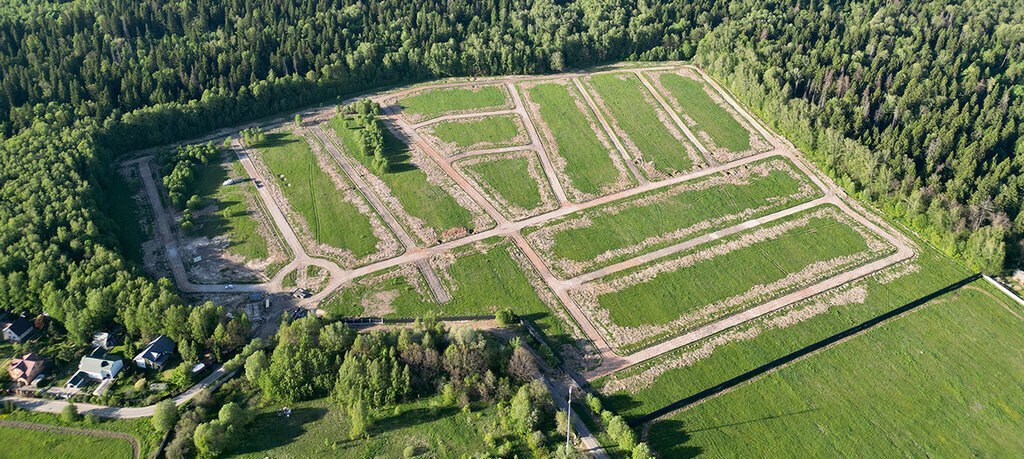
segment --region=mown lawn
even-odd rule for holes
[[[716,103],[703,89],[703,83],[684,76],[671,73],[665,73],[660,76],[661,84],[679,103],[682,108],[681,115],[686,115],[693,119],[699,129],[707,133],[716,146],[735,152],[750,150],[750,133],[738,122],[734,119],[730,113]]]
[[[232,153],[225,162],[215,162],[199,167],[196,176],[196,193],[202,200],[202,207],[217,206],[217,211],[203,216],[196,220],[196,231],[210,238],[225,236],[229,238],[228,251],[249,261],[268,258],[268,242],[258,231],[258,224],[254,212],[250,211],[246,203],[247,199],[255,201],[257,198],[254,185],[249,181],[222,187],[223,182],[230,178],[247,177],[241,164]]]
[[[600,307],[610,310],[611,321],[620,326],[637,326],[667,323],[699,308],[746,292],[755,286],[768,284],[803,270],[813,263],[832,259],[868,250],[867,243],[860,234],[848,225],[831,218],[812,218],[806,225],[790,230],[779,236],[737,249],[671,272],[663,272],[648,281],[597,297]],[[744,235],[761,230],[757,228],[724,239],[706,244],[672,257],[678,258],[709,247],[736,240]],[[729,308],[711,317],[703,317],[699,323],[695,321],[692,326],[710,322],[734,310]],[[623,277],[644,268],[640,267],[615,274],[614,278]],[[773,226],[784,221],[800,218],[803,214],[798,214],[765,226]],[[808,279],[803,285],[813,283],[817,279]]]
[[[308,144],[302,139],[290,133],[275,133],[267,135],[266,141],[257,146],[262,153],[263,161],[274,176],[267,179],[277,181],[293,209],[303,217],[316,241],[339,248],[350,250],[356,258],[361,258],[376,252],[376,245],[380,240],[374,235],[369,218],[359,212],[356,206],[344,200],[344,193],[336,187],[330,176],[322,170]],[[286,177],[283,181],[278,177],[282,173]]]
[[[591,76],[588,81],[591,87],[599,94],[605,105],[619,126],[640,151],[645,159],[652,162],[657,170],[667,173],[692,169],[693,163],[686,148],[690,141],[677,139],[659,118],[655,107],[644,100],[645,96],[653,101],[653,97],[639,79],[633,73],[606,73]]]
[[[520,129],[514,119],[514,115],[502,115],[500,116],[491,116],[479,119],[447,121],[439,123],[433,127],[433,132],[441,141],[454,143],[462,149],[471,149],[478,145],[487,145],[487,148],[497,148],[515,145],[514,138],[520,134]]]
[[[1024,322],[1007,312],[998,301],[976,290],[964,289],[950,301],[933,303],[768,375],[752,383],[700,404],[652,427],[648,438],[653,449],[667,457],[677,457],[699,451],[711,456],[857,456],[869,451],[872,456],[958,457],[975,456],[1014,456],[1024,450],[1024,403],[1024,366],[1019,365],[1024,353]],[[987,289],[981,279],[972,285]]]
[[[440,397],[430,397],[401,405],[399,411],[391,410],[374,412],[375,422],[369,430],[369,439],[348,440],[349,420],[335,404],[325,398],[293,405],[290,417],[278,416],[279,406],[268,407],[260,411],[248,429],[247,441],[234,452],[233,456],[258,458],[271,457],[402,457],[406,448],[413,445],[417,457],[476,457],[481,454],[493,452],[493,448],[486,445],[484,437],[496,420],[496,407],[473,404],[473,411],[468,414],[455,407],[436,406]],[[531,450],[520,440],[508,434],[495,440],[514,442],[513,454],[528,458]],[[550,436],[549,441],[558,441],[556,433]]]
[[[554,234],[554,246],[548,251],[549,256],[580,262],[589,262],[601,254],[639,244],[650,238],[659,236],[709,220],[737,214],[749,209],[764,206],[763,210],[742,219],[755,218],[809,201],[820,196],[820,189],[813,195],[797,199],[784,199],[795,194],[807,179],[800,173],[800,181],[781,171],[773,171],[763,177],[752,174],[747,185],[725,184],[717,185],[704,190],[685,191],[654,203],[631,206],[616,213],[606,212],[609,207],[620,207],[626,202],[643,200],[666,191],[660,190],[596,207],[543,225],[548,226],[584,215],[592,221],[592,226],[559,231]],[[739,223],[737,218],[688,234],[687,239]],[[597,269],[637,255],[630,253],[594,263],[588,270]],[[678,241],[674,239],[649,244],[648,251],[671,245]],[[781,158],[773,158],[767,161],[783,161],[793,170],[797,170],[789,161]],[[552,266],[557,274],[566,275],[558,266]],[[544,226],[525,229],[526,235]]]
[[[130,444],[124,440],[93,437],[81,435],[62,434],[10,427],[0,426],[0,445],[4,445],[0,456],[13,458],[56,457],[131,458],[132,452]]]
[[[574,187],[582,193],[593,194],[600,194],[602,190],[616,183],[622,172],[616,168],[609,155],[609,149],[603,145],[594,131],[586,115],[578,109],[574,97],[582,99],[575,87],[551,83],[537,85],[526,90],[531,100],[539,105],[541,118],[551,131],[554,138],[556,153],[564,158],[566,162],[565,172]],[[596,126],[597,122],[591,112],[591,118]]]
[[[456,88],[442,88],[431,90],[399,100],[399,104],[405,112],[420,115],[427,119],[439,116],[449,112],[469,110],[497,109],[507,105],[507,97],[499,86],[485,86],[474,89]]]
[[[665,371],[649,386],[634,392],[621,391],[603,398],[605,407],[630,419],[650,412],[682,398],[717,384],[818,341],[833,334],[881,314],[948,285],[967,276],[969,272],[941,255],[931,250],[923,249],[916,264],[922,267],[920,271],[907,274],[888,283],[881,283],[873,279],[863,281],[867,294],[865,302],[831,306],[827,311],[787,327],[763,330],[753,339],[729,342],[716,348],[710,356],[684,367]],[[704,340],[676,350],[655,359],[618,372],[614,376],[629,376],[645,370],[649,366],[661,366],[664,360],[676,358],[682,353],[690,352],[704,344]],[[592,381],[595,386],[602,386],[608,378]],[[736,329],[747,329],[742,325]]]
[[[459,205],[455,198],[441,187],[427,182],[427,174],[410,162],[408,147],[389,131],[384,129],[385,154],[391,162],[389,172],[378,175],[389,187],[392,193],[407,213],[424,221],[426,225],[441,232],[454,227],[465,227],[472,230],[479,229],[472,226],[473,215],[466,209]],[[372,170],[372,157],[360,154],[358,131],[363,128],[352,120],[347,120],[342,117],[334,117],[329,124],[336,132],[350,156]],[[422,241],[432,245],[438,241]]]
[[[515,157],[504,159],[496,159],[470,165],[466,168],[477,174],[480,178],[493,188],[500,196],[512,204],[528,211],[544,205],[538,186],[548,186],[546,182],[540,183],[528,174],[530,166],[528,159],[524,157]]]

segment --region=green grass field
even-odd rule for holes
[[[202,207],[213,205],[217,206],[217,211],[203,216],[196,221],[197,232],[210,238],[221,236],[228,236],[230,243],[227,248],[230,253],[244,257],[248,261],[268,258],[268,241],[258,231],[258,222],[247,206],[246,199],[256,201],[254,185],[248,181],[227,186],[222,186],[223,182],[229,178],[246,177],[244,170],[234,155],[230,155],[230,159],[223,163],[215,162],[199,167],[196,176],[196,193],[202,200]],[[226,167],[231,169],[230,174]]]
[[[293,209],[303,217],[316,241],[335,247],[350,250],[356,258],[361,258],[376,252],[376,245],[380,240],[374,235],[369,218],[359,212],[356,206],[344,200],[344,193],[336,187],[330,176],[321,169],[308,144],[302,139],[290,133],[267,134],[267,140],[257,146],[262,153],[263,161],[273,175],[269,180],[276,180]],[[281,174],[285,176],[284,182],[277,177]]]
[[[404,450],[409,446],[415,447],[417,457],[475,457],[494,450],[483,441],[486,433],[494,430],[492,423],[496,421],[496,407],[473,404],[473,411],[467,414],[454,407],[435,406],[440,397],[432,397],[402,404],[400,413],[392,410],[374,412],[375,420],[369,431],[370,438],[352,441],[348,440],[349,420],[330,400],[322,399],[299,403],[293,406],[291,416],[286,418],[277,415],[279,407],[275,406],[262,409],[248,429],[247,441],[233,452],[232,456],[257,458],[272,457],[403,457]],[[520,439],[504,434],[499,440],[513,442],[513,453],[521,457],[530,457],[530,450]],[[548,421],[548,441],[557,443],[559,436]]]
[[[528,277],[512,257],[509,250],[519,251],[511,242],[503,242],[482,252],[467,246],[457,253],[461,254],[449,268],[447,274],[452,280],[445,285],[452,301],[438,305],[433,299],[419,271],[415,276],[417,286],[410,285],[404,277],[399,276],[371,285],[355,284],[342,290],[324,303],[322,308],[337,316],[358,316],[364,313],[362,305],[363,299],[384,292],[391,292],[390,310],[394,311],[384,317],[408,317],[482,315],[492,314],[498,309],[509,307],[517,314],[530,320],[551,340],[551,344],[575,344],[566,326],[539,297]],[[438,272],[444,283],[445,274]],[[418,293],[417,288],[425,294]]]
[[[678,140],[659,119],[657,109],[645,100],[644,96],[653,101],[653,97],[636,76],[630,73],[606,73],[591,76],[588,80],[589,84],[598,94],[620,127],[639,150],[645,159],[652,162],[657,170],[666,173],[690,170],[694,165],[687,151],[686,145],[691,145],[688,140]]]
[[[33,430],[13,429],[15,433],[0,434],[0,457],[42,457],[49,458],[60,457],[131,458],[131,445],[125,440],[100,438],[74,435],[51,434],[53,442],[48,442],[46,448],[32,440],[45,433]],[[63,421],[59,415],[19,410],[12,413],[0,416],[1,419],[86,429],[105,430],[126,433],[135,438],[139,444],[141,458],[153,457],[162,436],[156,433],[149,418],[142,418],[126,420],[102,419],[94,425],[83,421],[68,423]],[[14,440],[30,439],[25,449],[20,449],[21,443],[13,443],[6,438]],[[14,454],[14,450],[26,454]],[[70,451],[70,454],[62,454],[63,451]],[[5,435],[15,435],[15,437],[5,437]],[[79,449],[84,453],[78,454]]]
[[[614,164],[609,156],[609,149],[604,146],[591,128],[591,122],[577,107],[575,98],[583,99],[575,87],[552,83],[537,85],[526,90],[531,100],[540,105],[539,111],[543,122],[548,126],[554,138],[556,151],[550,151],[563,157],[566,162],[565,173],[576,189],[583,193],[592,194],[599,194],[603,189],[616,183],[622,173]],[[594,119],[593,124],[598,123],[591,112],[590,119]]]
[[[475,230],[480,228],[472,227],[473,216],[469,211],[458,204],[454,197],[442,188],[427,182],[427,174],[410,162],[407,146],[394,136],[390,131],[385,129],[384,134],[386,154],[391,162],[390,171],[379,176],[389,187],[392,193],[406,212],[414,217],[422,219],[426,225],[441,232],[454,227],[464,227]],[[350,156],[372,170],[372,158],[360,153],[358,138],[358,131],[363,128],[352,121],[339,117],[334,117],[329,124],[336,132]],[[429,245],[438,241],[423,241]]]
[[[712,354],[690,365],[665,371],[647,387],[633,392],[621,391],[603,398],[605,407],[629,419],[652,411],[684,397],[727,380],[762,364],[783,356],[847,328],[895,308],[965,277],[970,273],[935,251],[924,249],[915,263],[925,268],[898,278],[888,283],[881,283],[871,277],[860,282],[866,289],[866,302],[831,306],[827,311],[787,327],[762,330],[754,339],[731,341],[716,348]],[[663,366],[664,361],[678,358],[681,354],[696,350],[709,340],[702,340],[617,373],[612,377],[631,377],[651,367]],[[610,378],[592,381],[595,386],[603,386]],[[783,310],[765,317],[773,317],[788,312]],[[749,326],[739,326],[735,330],[746,330]]]
[[[718,229],[736,224],[743,220],[759,217],[820,197],[820,190],[806,197],[786,199],[798,192],[808,179],[798,172],[800,180],[795,179],[786,172],[775,170],[764,176],[752,174],[746,185],[721,184],[702,190],[685,191],[650,204],[631,206],[616,213],[607,212],[609,208],[622,206],[626,202],[643,200],[666,191],[656,191],[593,208],[567,217],[549,222],[543,226],[523,230],[527,235],[541,228],[584,215],[593,222],[589,227],[562,230],[554,233],[552,249],[541,251],[546,257],[588,263],[588,270],[603,267],[638,255],[632,252],[616,256],[607,256],[598,262],[595,258],[610,251],[622,249],[642,243],[646,240],[698,224],[707,220],[738,214],[746,210],[761,207],[761,210],[741,219],[731,219],[688,234],[686,238],[696,237]],[[657,243],[649,243],[645,251],[655,250],[678,242],[678,238],[670,238]],[[753,165],[782,161],[793,171],[798,171],[787,159],[773,158]],[[568,275],[557,263],[551,267],[557,275]],[[717,178],[713,176],[699,180],[703,181]]]
[[[449,112],[472,110],[497,109],[505,106],[508,102],[505,92],[498,86],[484,86],[475,90],[460,88],[443,88],[426,91],[400,100],[399,104],[405,112],[420,115],[425,119],[433,118]]]
[[[730,113],[720,106],[704,91],[702,82],[686,77],[672,73],[665,73],[660,76],[661,84],[679,103],[682,108],[681,115],[686,115],[693,119],[699,129],[707,133],[716,146],[735,152],[750,150],[750,134]]]
[[[610,310],[610,319],[619,326],[637,326],[667,323],[699,308],[746,292],[755,286],[768,284],[805,269],[812,263],[855,254],[869,249],[863,237],[851,227],[831,218],[814,218],[806,225],[789,231],[778,237],[762,241],[671,272],[662,272],[649,281],[627,287],[616,292],[598,296],[600,307]],[[715,315],[703,318],[695,326],[710,322],[736,309],[729,308]],[[722,242],[717,241],[673,257],[673,259]],[[613,275],[617,278],[642,269],[642,267]],[[737,235],[726,239],[730,241],[741,237]],[[801,285],[812,283],[816,279],[810,279]],[[799,214],[784,220],[797,218]]]
[[[1024,385],[1024,368],[1019,363],[1024,353],[1024,322],[1006,311],[999,301],[970,288],[943,297],[947,302],[935,302],[761,378],[752,383],[700,404],[652,427],[649,438],[652,448],[666,456],[676,457],[697,451],[714,456],[770,456],[774,455],[839,456],[854,455],[940,457],[989,456],[1014,455],[1024,449]],[[972,285],[988,290],[981,279]]]
[[[461,149],[468,150],[484,145],[488,148],[498,148],[516,145],[520,143],[514,142],[516,136],[520,134],[520,129],[515,120],[515,115],[500,115],[476,119],[447,121],[439,123],[433,126],[433,134],[443,141],[453,143]]]
[[[67,457],[120,458],[130,458],[132,454],[131,444],[124,440],[93,437],[81,435],[63,434],[0,426],[0,445],[5,445],[0,452],[0,457],[19,458]]]
[[[511,204],[528,211],[538,208],[544,204],[541,194],[538,187],[548,187],[547,181],[540,183],[529,174],[530,165],[527,158],[523,157],[512,157],[514,158],[498,159],[476,163],[465,167],[488,185],[502,198]]]

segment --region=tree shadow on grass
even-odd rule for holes
[[[236,449],[235,453],[240,454],[264,451],[288,445],[307,432],[308,425],[318,422],[328,413],[328,409],[324,407],[294,408],[289,417],[279,416],[277,411],[264,412],[256,416],[249,428],[250,434],[246,436],[247,440]]]
[[[685,421],[670,419],[656,422],[651,427],[647,435],[647,442],[651,449],[661,457],[682,458],[692,458],[704,453],[703,447],[687,444],[693,437],[687,430]]]
[[[413,409],[404,410],[398,415],[393,415],[383,419],[376,420],[371,430],[375,435],[382,433],[409,427],[412,427],[420,424],[433,422],[446,417],[452,416],[459,412],[459,409],[452,407],[421,407]]]
[[[299,140],[293,136],[291,139],[287,139],[290,133],[280,132],[275,133],[266,133],[263,141],[256,145],[257,148],[270,148],[288,145],[289,144],[298,142]]]

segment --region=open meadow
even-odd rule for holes
[[[529,139],[524,131],[522,120],[516,115],[490,115],[485,116],[444,121],[426,127],[419,130],[421,134],[435,142],[443,154],[452,155],[477,150],[504,148],[529,144]]]
[[[464,159],[456,163],[488,198],[508,217],[517,220],[555,209],[557,204],[542,170],[536,153],[531,150],[521,150],[513,152],[474,156]]]
[[[1024,386],[1006,383],[1024,378],[1024,369],[1018,364],[1024,352],[1023,320],[1006,310],[1009,300],[983,281],[979,281],[893,320],[732,391],[709,400],[652,425],[647,438],[653,450],[665,456],[680,457],[700,452],[712,456],[798,454],[821,456],[854,455],[869,451],[874,455],[983,456],[1024,449],[1024,439],[1018,434],[1024,427]]]
[[[495,110],[505,108],[509,104],[507,90],[501,86],[481,86],[470,88],[450,88],[428,89],[397,101],[407,116],[418,121],[424,121],[445,115],[469,111]]]

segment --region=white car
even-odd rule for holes
[[[225,286],[225,290],[230,290],[234,289],[234,285],[232,284],[230,284]]]

